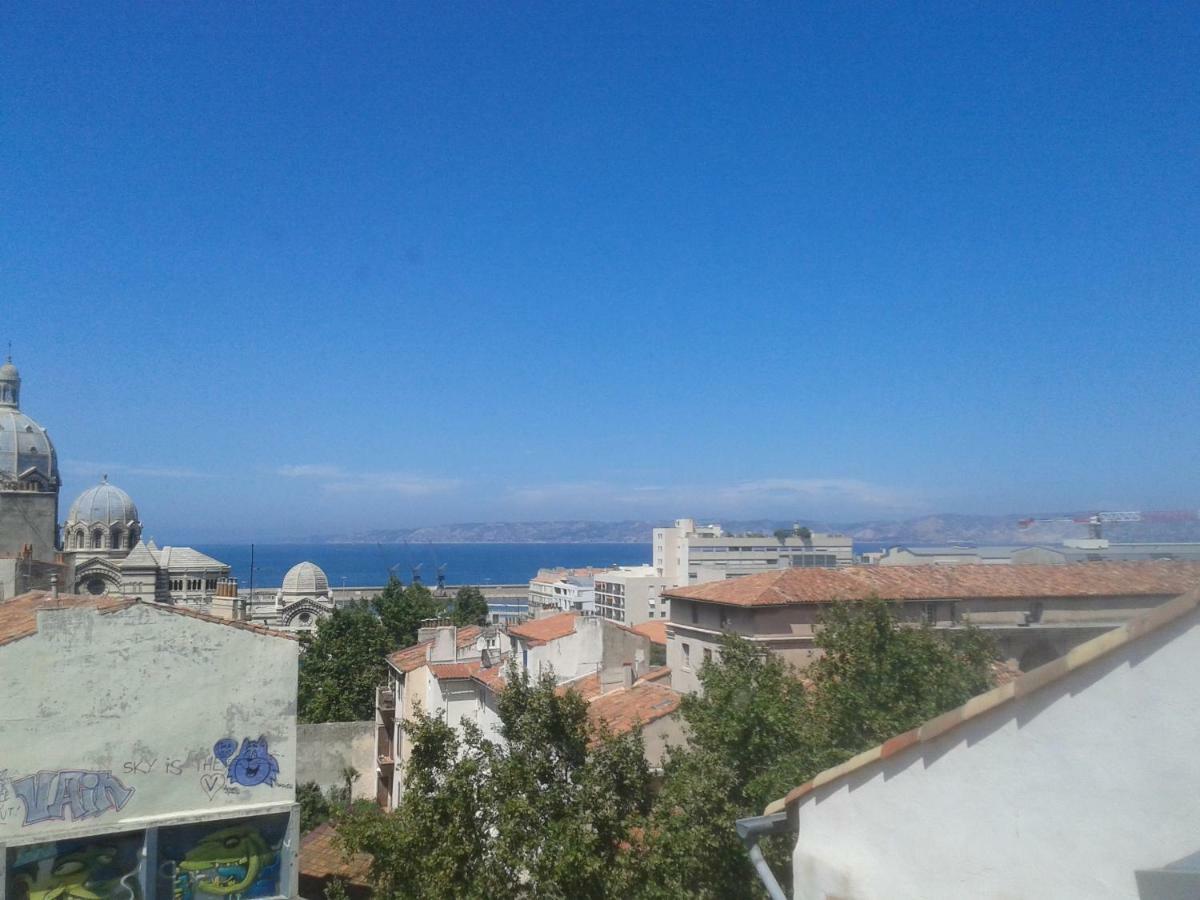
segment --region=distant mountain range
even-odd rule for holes
[[[378,529],[342,535],[311,536],[304,540],[313,543],[650,543],[653,528],[672,524],[666,521],[630,520],[611,522],[578,520],[569,521],[463,523],[402,529]],[[1015,544],[1060,543],[1063,539],[1088,537],[1086,527],[1065,522],[1043,523],[1024,529],[1019,526],[1019,516],[999,516],[945,514],[924,516],[898,521],[876,520],[847,523],[799,520],[814,531],[845,533],[858,541],[905,544],[940,544],[953,541],[964,541],[982,544]],[[1200,521],[1106,525],[1104,535],[1112,541],[1145,542],[1200,541]],[[791,527],[794,521],[762,520],[719,521],[727,533],[772,533],[775,529]]]

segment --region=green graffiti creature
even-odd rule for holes
[[[192,891],[207,895],[247,897],[268,896],[274,893],[275,885],[272,875],[275,868],[277,851],[268,846],[259,833],[251,827],[239,826],[220,830],[208,835],[184,855],[184,859],[178,865],[178,870],[185,875]],[[181,896],[190,896],[190,890]]]
[[[98,876],[104,870],[110,870],[117,855],[116,848],[104,846],[89,846],[50,860],[48,865],[40,865],[35,875],[23,873],[16,876],[16,881],[25,887],[27,900],[105,900],[105,898],[126,897],[132,900],[137,896],[136,890],[125,883],[131,875],[136,875],[136,869],[120,878]]]

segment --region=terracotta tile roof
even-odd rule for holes
[[[598,672],[594,672],[561,684],[556,689],[556,694],[564,694],[568,691],[574,691],[580,694],[587,701],[600,695],[601,691],[600,676]]]
[[[865,599],[876,596],[888,600],[928,600],[972,597],[987,599],[1148,595],[1175,596],[1200,584],[1200,561],[1117,562],[1111,561],[1049,565],[859,566],[837,569],[791,569],[664,591],[667,597],[739,606],[772,606]]]
[[[888,758],[915,745],[933,740],[966,722],[1013,701],[1030,695],[1074,672],[1096,663],[1117,649],[1135,642],[1200,607],[1200,589],[1195,589],[1161,605],[1096,638],[1080,645],[1064,655],[973,698],[963,705],[940,715],[915,728],[861,753],[840,765],[824,771],[767,806],[764,814],[779,812],[805,799],[815,790]]]
[[[115,613],[135,605],[140,605],[157,610],[185,616],[274,637],[297,641],[297,635],[273,630],[247,622],[226,619],[171,604],[147,602],[136,599],[105,595],[100,596],[60,594],[55,598],[47,591],[26,592],[0,604],[0,646],[33,635],[37,632],[37,614],[39,610],[57,608],[94,609],[101,614]]]
[[[509,635],[517,637],[531,646],[539,646],[571,634],[575,632],[575,621],[579,614],[572,612],[566,612],[509,626],[508,631]]]
[[[651,669],[639,679],[644,682],[653,681],[657,681],[669,677],[671,670],[668,666],[662,666]]]
[[[392,652],[386,658],[389,663],[400,672],[407,673],[425,664],[427,660],[427,648],[434,642],[429,639]],[[456,640],[456,647],[460,649],[467,647],[474,643],[483,631],[479,626],[465,626],[457,629]]]
[[[674,713],[680,705],[680,694],[666,685],[653,682],[641,681],[630,688],[613,691],[601,695],[590,702],[588,710],[589,719],[596,728],[604,724],[614,734],[622,734]]]
[[[633,627],[633,631],[650,639],[652,643],[666,646],[666,630],[667,624],[665,620],[657,620],[643,623]]]
[[[369,886],[368,874],[373,858],[366,853],[358,853],[348,858],[336,841],[336,831],[330,823],[325,822],[301,838],[299,860],[301,875],[316,879],[335,877],[342,878],[355,885]]]
[[[499,664],[484,668],[480,659],[474,659],[467,661],[452,663],[441,663],[429,665],[430,671],[438,680],[467,679],[474,680],[495,691],[502,690],[505,684],[505,667],[508,661],[502,660]]]

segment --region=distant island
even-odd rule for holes
[[[717,521],[729,533],[769,534],[798,522],[816,531],[846,534],[861,542],[932,545],[950,542],[970,542],[978,544],[1017,544],[1060,543],[1063,539],[1087,537],[1085,526],[1065,522],[1043,523],[1021,529],[1019,516],[939,514],[894,521],[874,520],[844,523],[797,519],[722,520],[718,518],[695,517],[697,522]],[[300,539],[308,543],[360,544],[445,543],[650,543],[653,529],[673,524],[664,520],[627,520],[611,522],[580,520],[528,522],[476,522],[406,528],[368,530],[347,534],[310,536]],[[1200,523],[1192,521],[1105,525],[1105,538],[1122,542],[1160,542],[1200,541]]]

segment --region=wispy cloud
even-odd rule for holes
[[[188,467],[129,464],[80,460],[64,460],[61,464],[62,471],[75,477],[100,479],[105,474],[115,477],[127,476],[168,479],[206,479],[216,477],[211,473],[207,473]]]
[[[330,494],[389,493],[412,497],[447,493],[458,489],[462,483],[460,479],[421,476],[409,473],[390,471],[353,472],[338,466],[322,464],[292,464],[279,467],[275,474],[288,478],[317,480],[321,489]]]

